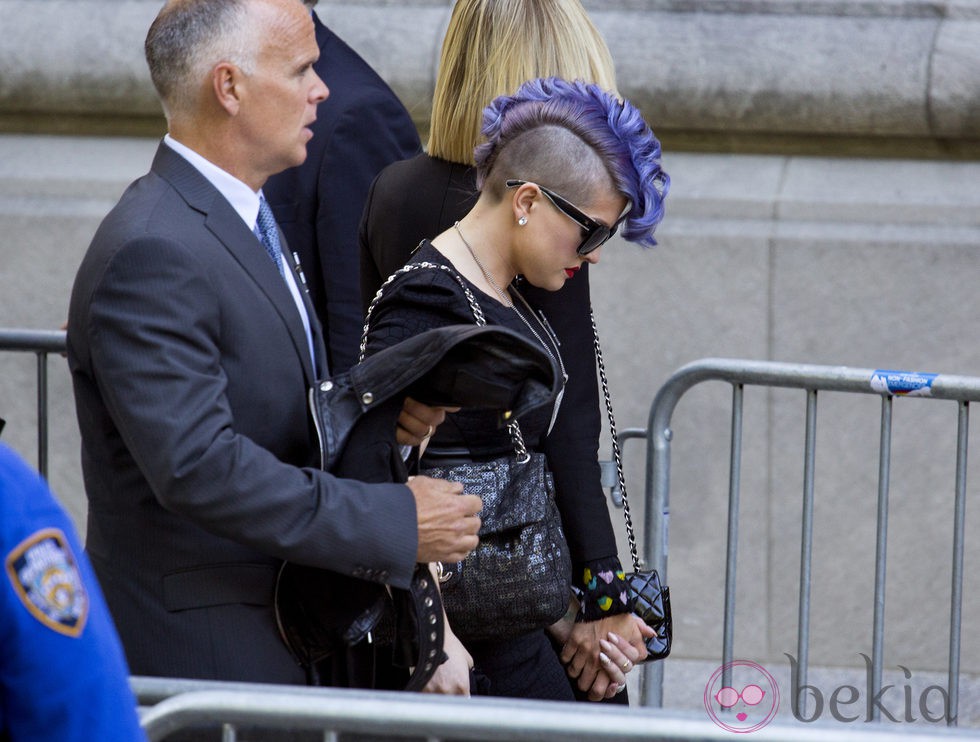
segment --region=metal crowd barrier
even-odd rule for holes
[[[21,330],[17,329],[0,329],[0,351],[9,351],[32,352],[36,355],[37,419],[38,449],[38,469],[43,477],[48,478],[48,388],[47,365],[48,354],[65,352],[66,336],[64,331]]]
[[[806,410],[802,531],[796,688],[805,687],[808,669],[809,622],[813,523],[817,391],[826,391],[878,395],[881,399],[881,416],[878,485],[876,563],[872,648],[872,694],[881,690],[883,661],[886,549],[893,398],[909,394],[918,398],[957,402],[958,416],[948,668],[949,724],[954,725],[958,713],[967,457],[970,401],[980,401],[980,378],[801,364],[723,359],[705,359],[683,366],[670,377],[656,395],[649,413],[648,428],[623,430],[619,438],[645,437],[647,441],[647,463],[644,555],[646,564],[657,569],[666,583],[672,414],[680,398],[695,385],[712,380],[728,382],[732,387],[731,434],[725,594],[722,659],[724,667],[733,661],[733,648],[741,454],[743,393],[745,385],[801,389],[806,392]],[[663,663],[643,665],[640,690],[644,706],[661,707],[663,700]],[[722,678],[724,686],[731,684],[731,669]],[[798,712],[801,698],[792,699]],[[878,720],[881,712],[876,707],[873,719]]]
[[[704,714],[637,707],[626,712],[620,707],[592,704],[489,698],[464,698],[400,692],[335,689],[135,677],[130,680],[141,706],[141,723],[151,742],[161,742],[172,734],[199,725],[220,724],[223,742],[237,742],[240,728],[290,731],[321,731],[324,742],[336,742],[340,733],[376,734],[372,739],[409,739],[436,742],[447,740],[502,740],[526,742],[553,742],[557,740],[588,740],[596,742],[665,742],[680,741],[731,742],[733,733],[709,721]],[[777,720],[750,735],[761,742],[835,742],[842,739],[860,742],[943,742],[947,740],[980,740],[977,731],[938,727],[886,727],[875,725],[849,729],[827,722],[800,723]]]
[[[746,385],[796,388],[806,391],[806,421],[800,578],[797,687],[805,686],[808,668],[810,570],[812,543],[817,391],[875,394],[882,398],[872,668],[874,693],[881,689],[884,629],[884,589],[892,408],[893,397],[908,393],[958,403],[958,420],[948,678],[950,724],[955,723],[958,707],[969,402],[980,401],[980,378],[895,372],[892,379],[882,378],[880,371],[842,367],[707,358],[680,368],[660,389],[651,406],[647,428],[622,430],[618,439],[645,438],[648,444],[644,524],[644,562],[660,571],[666,582],[670,467],[671,419],[678,401],[692,386],[715,379],[732,385],[728,534],[723,639],[723,665],[733,660],[735,573],[737,550],[743,390]],[[430,740],[544,740],[582,738],[597,740],[727,740],[732,735],[699,715],[663,711],[663,663],[643,664],[640,700],[645,707],[627,713],[597,706],[488,699],[443,698],[424,695],[275,686],[141,678],[132,678],[150,740],[161,740],[174,731],[199,723],[221,722],[224,742],[236,742],[236,725],[269,725],[277,729],[323,729],[325,742],[336,741],[338,731],[379,732],[389,737],[420,736]],[[37,357],[38,469],[48,476],[48,405],[47,356],[65,350],[65,332],[0,329],[0,351],[34,352]],[[960,738],[980,739],[977,733],[958,730],[876,729],[847,730],[847,737],[890,742]],[[772,742],[842,739],[840,729],[813,722],[804,726],[776,721],[754,735]],[[721,681],[730,684],[730,669]]]

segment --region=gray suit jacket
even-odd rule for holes
[[[82,440],[83,473],[89,502],[87,550],[104,589],[134,674],[271,682],[305,682],[278,635],[272,605],[275,573],[283,559],[407,587],[415,563],[417,531],[414,501],[406,487],[396,484],[364,484],[320,472],[315,435],[307,405],[307,391],[315,380],[301,321],[285,284],[254,235],[218,191],[176,152],[161,144],[149,173],[132,184],[102,223],[78,271],[69,309],[68,350]],[[322,334],[309,306],[317,357],[324,358]]]

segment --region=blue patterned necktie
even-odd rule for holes
[[[282,257],[282,250],[276,222],[270,207],[264,198],[260,198],[259,208],[256,227],[257,235],[265,247],[267,252],[277,267],[281,275],[285,278]]]

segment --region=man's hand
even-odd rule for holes
[[[399,445],[410,446],[419,446],[430,437],[438,426],[444,421],[446,413],[458,410],[458,408],[430,407],[409,397],[405,399],[404,405],[397,421],[396,440]]]
[[[423,476],[409,477],[407,485],[415,496],[419,537],[417,562],[454,562],[463,560],[478,544],[478,533],[482,520],[476,515],[483,507],[482,499],[475,495],[464,495],[462,484]]]

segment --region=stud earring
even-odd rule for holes
[[[518,220],[518,224],[521,226],[525,226],[526,225],[528,220],[526,216],[522,215]]]

